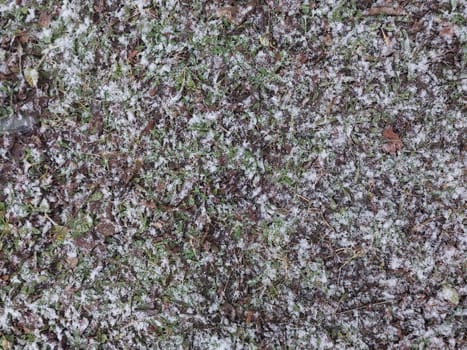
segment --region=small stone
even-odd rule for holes
[[[459,297],[458,293],[456,289],[448,285],[444,285],[441,290],[440,293],[440,297],[445,300],[450,302],[455,305],[458,305],[459,303]]]

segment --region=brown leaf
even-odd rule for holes
[[[389,140],[394,141],[400,140],[400,138],[398,134],[394,132],[391,126],[389,126],[385,128],[383,132],[383,137],[384,137]]]
[[[238,8],[234,6],[228,6],[221,8],[217,9],[216,14],[218,17],[227,19],[228,21],[232,23],[237,24],[237,22],[236,17],[238,12]]]
[[[18,32],[17,37],[18,39],[21,44],[25,44],[29,41],[30,35],[26,32],[24,31],[19,33]]]
[[[80,236],[74,239],[74,241],[75,245],[85,252],[89,252],[96,247],[97,243],[93,236],[92,235],[88,235],[86,236]]]
[[[104,126],[104,122],[102,114],[98,111],[97,111],[92,114],[92,116],[89,121],[89,128],[92,133],[96,133],[100,135],[103,131]]]
[[[136,161],[125,170],[125,174],[123,176],[122,181],[124,185],[128,185],[136,176],[140,171],[142,168],[143,162],[141,159],[137,159]]]
[[[150,120],[149,120],[144,129],[141,131],[140,136],[140,137],[148,135],[153,129],[156,123],[156,119],[154,118]]]
[[[238,26],[244,22],[248,14],[254,9],[256,5],[256,1],[252,1],[242,6],[227,6],[217,9],[216,14],[217,17],[226,19],[230,22]]]
[[[65,261],[70,268],[73,269],[77,266],[78,262],[78,257],[76,256],[68,256],[68,254],[65,258]]]
[[[157,206],[154,202],[154,201],[149,200],[145,200],[142,202],[142,206],[143,205],[147,208],[151,209],[155,209]]]
[[[135,63],[137,60],[138,50],[135,49],[128,52],[128,59],[131,63]]]
[[[395,143],[387,143],[383,145],[382,148],[386,153],[395,154],[396,154],[398,149]]]
[[[38,22],[39,26],[43,28],[47,28],[49,26],[51,19],[51,17],[46,11],[42,11],[40,14]]]
[[[4,74],[0,73],[0,81],[9,80],[14,80],[12,79],[16,78],[16,74],[11,73],[9,74]]]
[[[159,220],[155,222],[150,225],[158,229],[162,229],[164,225],[165,224],[161,221]]]
[[[8,341],[6,337],[2,337],[1,344],[0,342],[0,347],[5,350],[9,350],[12,349],[12,343]]]
[[[152,98],[153,97],[157,94],[157,89],[154,87],[149,90],[149,94]]]
[[[247,310],[246,312],[245,310],[245,322],[248,324],[252,322],[256,317],[255,316],[255,312],[251,310]]]
[[[384,151],[391,154],[395,154],[402,148],[403,144],[398,134],[394,132],[391,126],[389,126],[384,129],[383,133],[383,137],[386,139],[386,143],[382,147]]]
[[[455,25],[449,22],[443,22],[440,26],[440,28],[439,33],[440,37],[449,42],[450,41],[452,40],[455,34]]]
[[[400,16],[405,15],[407,14],[404,9],[400,8],[401,7],[383,6],[376,6],[371,8],[364,12],[364,15],[371,16],[383,15],[392,16]]]
[[[99,224],[95,227],[96,231],[102,234],[107,237],[107,236],[111,236],[115,234],[115,228],[113,224],[109,222],[104,222]]]
[[[7,282],[9,281],[10,277],[8,274],[3,274],[5,275],[1,275],[0,278],[2,281]]]
[[[105,11],[106,3],[105,5],[105,0],[95,0],[94,3],[93,7],[96,12],[101,13]]]

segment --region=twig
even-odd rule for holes
[[[425,226],[431,222],[437,220],[444,217],[440,216],[437,216],[435,217],[429,218],[418,224],[417,224],[410,229],[411,232],[418,232]]]
[[[349,313],[354,311],[359,310],[370,307],[379,305],[392,303],[392,301],[386,300],[382,301],[377,301],[379,302],[365,304],[352,308],[341,311],[336,312],[336,314],[342,314]]]

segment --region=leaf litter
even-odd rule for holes
[[[463,347],[465,284],[465,188],[464,179],[465,89],[463,51],[466,41],[465,4],[451,1],[377,2],[293,1],[217,2],[140,1],[126,4],[115,2],[44,1],[26,5],[20,1],[1,4],[0,61],[0,334],[3,348],[179,348],[227,349],[268,348],[325,349],[416,348],[454,349]],[[10,121],[21,115],[31,117],[31,128],[11,130]],[[27,68],[38,71],[26,80]]]
[[[403,144],[398,134],[394,132],[391,126],[387,126],[383,131],[383,136],[386,140],[386,142],[383,146],[383,150],[388,153],[395,154],[402,148]]]

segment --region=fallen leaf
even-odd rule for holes
[[[2,281],[7,282],[9,281],[10,277],[8,274],[3,274],[5,275],[1,275],[0,278]]]
[[[32,68],[28,68],[24,70],[24,75],[25,79],[30,86],[35,88],[37,85],[39,77],[38,71],[36,69]]]
[[[381,51],[382,56],[386,57],[390,55],[394,52],[394,47],[393,49],[394,44],[390,37],[386,34],[383,28],[381,28],[381,31],[385,45],[383,47]]]
[[[205,226],[207,224],[211,222],[210,217],[204,212],[200,214],[195,221],[195,222],[197,226],[198,230],[202,230]]]
[[[154,97],[157,93],[157,89],[155,88],[151,88],[149,91],[149,95],[152,97]]]
[[[124,175],[122,179],[122,181],[124,185],[128,185],[135,177],[140,171],[142,167],[143,163],[141,159],[137,159],[134,164],[130,165],[126,170]]]
[[[144,200],[142,203],[145,207],[151,209],[155,209],[157,207],[155,203],[153,202],[155,201],[152,201]]]
[[[96,247],[97,243],[95,239],[94,239],[91,234],[86,236],[80,236],[76,238],[74,238],[74,242],[76,246],[87,253],[89,252]]]
[[[78,262],[78,257],[76,256],[68,256],[68,254],[65,258],[65,261],[70,268],[73,269],[77,266]]]
[[[383,28],[380,29],[386,46],[391,46],[391,41],[385,32]]]
[[[154,128],[156,123],[156,119],[155,118],[151,118],[153,119],[149,120],[144,129],[141,131],[140,136],[140,137],[148,135]]]
[[[226,19],[230,22],[238,26],[245,21],[247,15],[254,9],[256,5],[256,1],[252,1],[241,7],[239,6],[227,6],[217,9],[216,13],[217,17]]]
[[[395,141],[400,140],[399,135],[393,131],[392,127],[390,126],[388,127],[386,127],[383,132],[383,136],[387,139],[391,141]]]
[[[255,318],[255,312],[251,310],[247,310],[246,312],[245,310],[245,322],[248,324],[252,322]]]
[[[402,148],[403,144],[398,134],[394,132],[391,126],[385,128],[383,132],[383,136],[386,140],[386,142],[382,147],[384,151],[391,154],[395,154]]]
[[[56,225],[52,227],[51,232],[52,236],[54,240],[60,242],[64,241],[67,236],[69,232],[69,228],[65,226]]]
[[[449,22],[444,22],[440,24],[440,27],[439,34],[441,38],[449,42],[452,40],[455,34],[455,25]]]
[[[261,35],[259,38],[259,41],[262,46],[268,48],[272,46],[270,41],[268,37],[264,35],[265,36]]]
[[[96,0],[95,2],[94,0],[94,5],[93,7],[95,11],[99,13],[103,13],[105,9],[106,5],[105,0]]]
[[[238,8],[234,6],[228,6],[221,8],[217,9],[216,13],[217,17],[226,19],[230,22],[236,24],[236,15],[238,11]]]
[[[6,337],[2,337],[1,344],[0,344],[2,349],[9,350],[12,348],[12,343],[7,340]]]
[[[138,50],[135,49],[128,52],[128,59],[131,63],[135,63],[136,62],[138,53],[139,53]]]
[[[162,229],[164,225],[162,221],[159,220],[155,222],[150,225],[158,229]]]
[[[104,126],[104,123],[102,114],[98,111],[92,114],[92,116],[89,121],[89,128],[92,133],[94,133],[101,134],[103,130]]]
[[[400,16],[408,14],[403,9],[399,7],[383,6],[376,6],[371,8],[364,12],[364,15],[371,16],[383,15],[392,16]]]
[[[47,28],[49,26],[51,19],[51,17],[46,11],[42,11],[40,14],[38,22],[39,26],[43,28]]]
[[[26,32],[24,31],[19,33],[18,32],[17,37],[18,39],[21,44],[25,44],[29,41],[30,35]]]
[[[111,223],[105,222],[99,224],[95,227],[96,231],[104,235],[105,236],[110,236],[114,235],[115,231],[115,228],[113,224]]]

